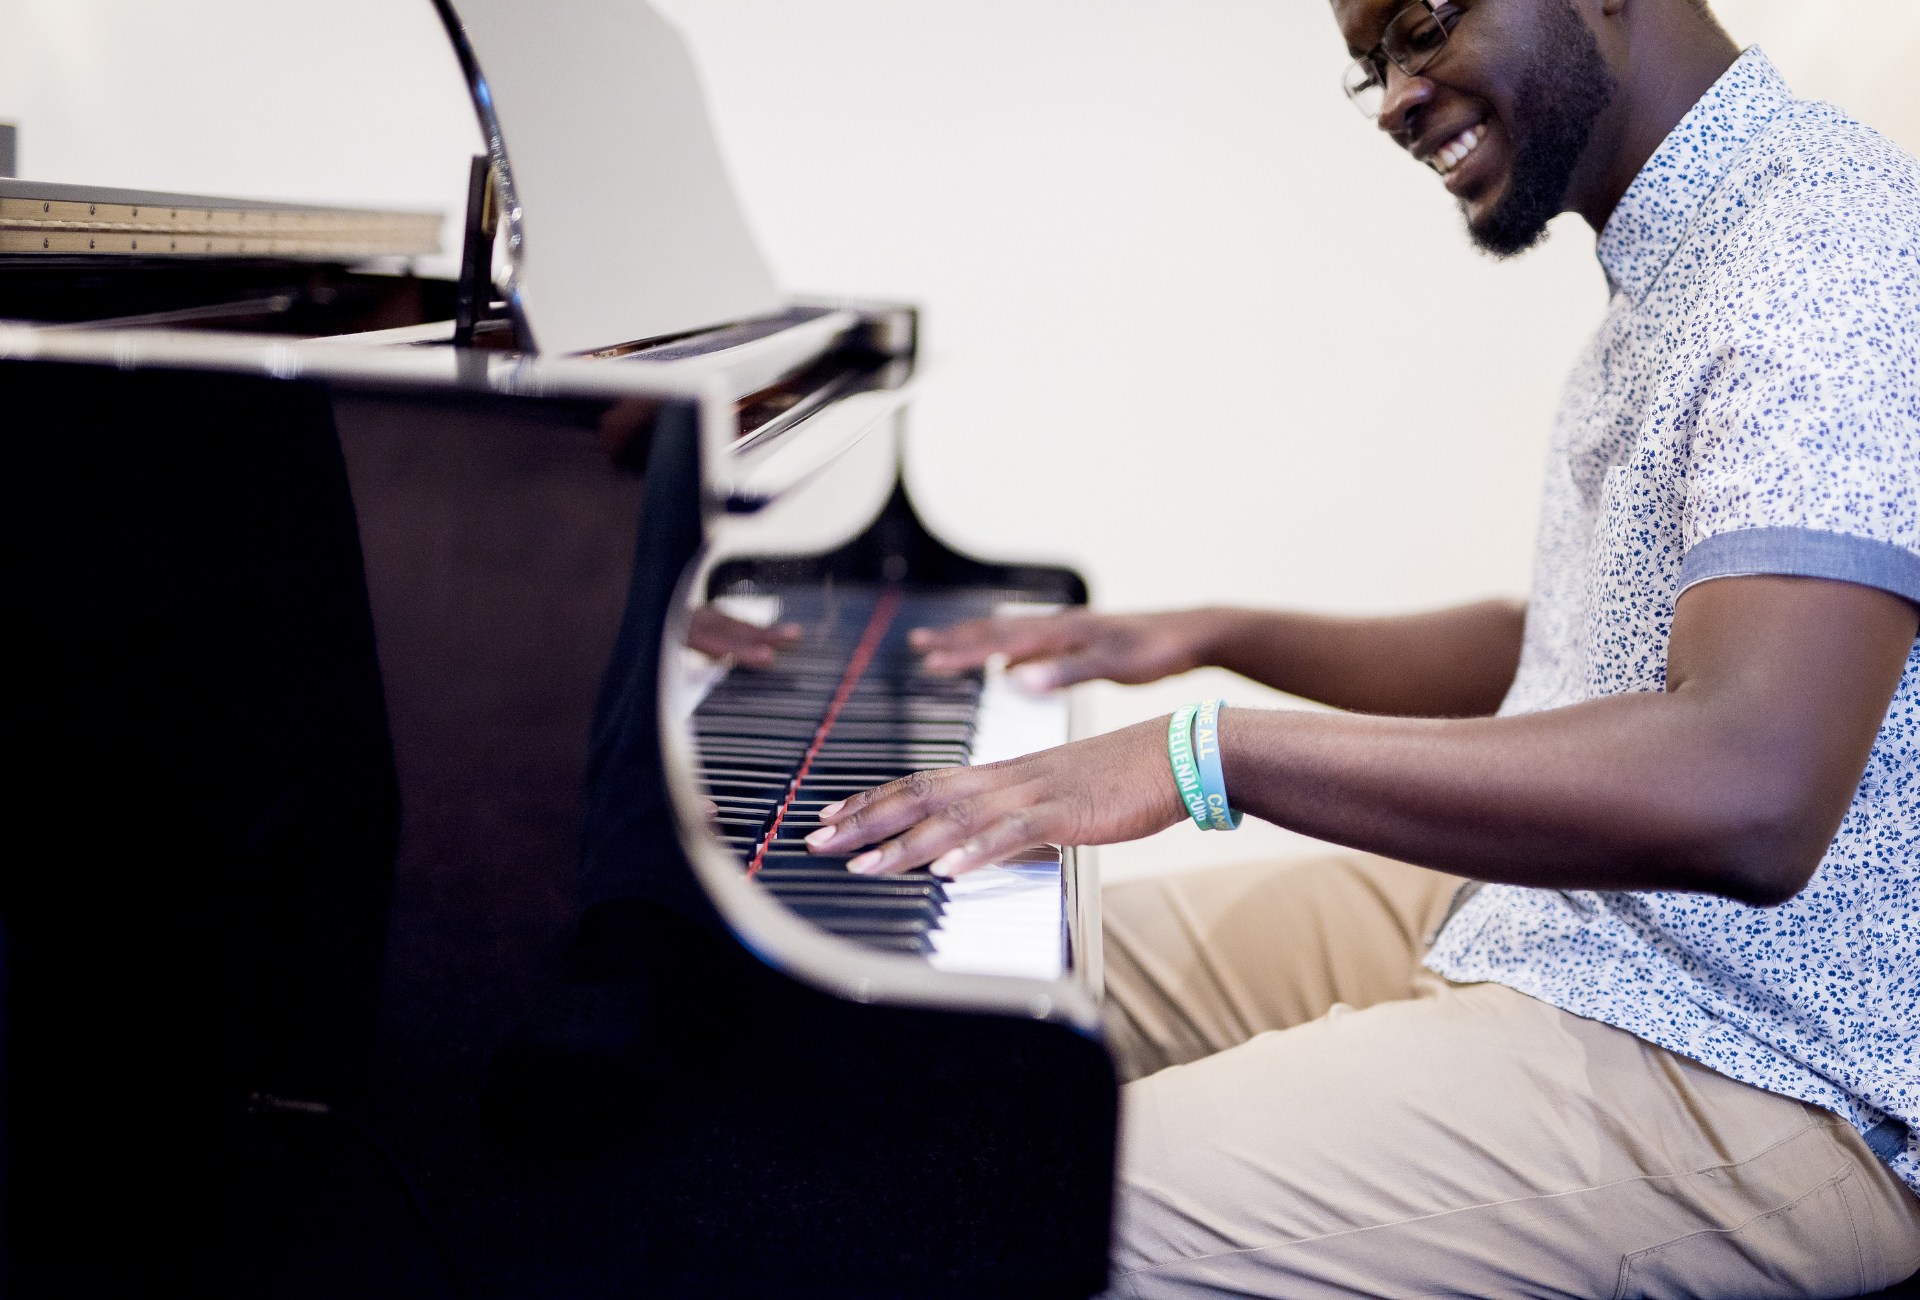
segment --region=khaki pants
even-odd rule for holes
[[[1113,886],[1103,893],[1109,1040],[1126,1079],[1111,1294],[1123,1296],[1405,1296],[1740,1297],[1861,1295],[1920,1269],[1920,1204],[1843,1121],[1821,1109],[1737,1082],[1628,1034],[1493,984],[1453,985],[1418,966],[1458,881],[1434,872],[1357,854],[1316,860],[1225,868]]]

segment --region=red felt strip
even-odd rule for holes
[[[843,707],[873,658],[885,636],[902,600],[901,588],[889,587],[882,592],[867,626],[849,662],[836,692],[823,716],[767,832],[757,847],[747,870],[749,875],[757,873],[767,852],[778,834],[783,818]]]

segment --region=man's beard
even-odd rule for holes
[[[1550,221],[1561,211],[1571,177],[1588,142],[1594,122],[1613,97],[1618,83],[1602,57],[1594,36],[1569,0],[1549,0],[1540,7],[1544,26],[1537,56],[1517,87],[1512,118],[1517,135],[1506,192],[1478,221],[1468,221],[1468,235],[1480,249],[1499,258],[1514,256],[1540,242]]]

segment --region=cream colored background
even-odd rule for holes
[[[1546,247],[1506,265],[1473,254],[1436,179],[1401,156],[1343,103],[1336,84],[1345,53],[1320,0],[660,0],[691,39],[750,220],[786,287],[909,299],[924,306],[930,363],[911,438],[911,481],[928,520],[952,542],[987,555],[1060,560],[1082,570],[1104,607],[1136,610],[1215,600],[1374,612],[1525,592],[1539,461],[1559,379],[1605,298],[1588,230],[1564,217]],[[22,174],[37,179],[461,210],[466,158],[479,147],[460,77],[426,0],[0,0],[0,119],[20,122]],[[1906,87],[1920,58],[1920,7],[1909,0],[1720,0],[1715,9],[1738,41],[1762,44],[1801,94],[1830,99],[1918,151],[1920,116]],[[1312,847],[1310,842],[1252,822],[1232,836],[1181,829],[1101,854],[1107,878]],[[1202,673],[1149,688],[1084,687],[1083,713],[1104,730],[1215,692],[1247,706],[1284,701],[1239,679]]]

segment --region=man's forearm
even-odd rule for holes
[[[1235,609],[1199,610],[1204,660],[1297,696],[1357,712],[1409,717],[1473,717],[1494,713],[1513,679],[1520,654],[1524,607],[1512,602],[1490,601],[1412,616],[1353,618]]]
[[[1823,826],[1787,843],[1797,791],[1754,786],[1750,764],[1724,761],[1735,745],[1702,736],[1699,713],[1665,695],[1636,693],[1526,717],[1442,720],[1227,710],[1220,720],[1224,773],[1234,806],[1292,830],[1413,863],[1489,881],[1556,888],[1709,890],[1756,902],[1778,902],[1801,883],[1775,863],[1789,861],[1810,867],[1835,827]],[[1791,882],[1784,892],[1764,887],[1776,875]]]
[[[1671,638],[1665,691],[1634,691],[1535,714],[1503,718],[1420,719],[1230,709],[1221,716],[1221,745],[1227,792],[1237,808],[1292,829],[1410,862],[1493,881],[1544,887],[1705,890],[1756,903],[1780,902],[1801,887],[1816,866],[1851,801],[1915,638],[1915,608],[1895,595],[1849,584],[1796,578],[1745,577],[1700,584],[1678,602]]]

